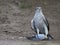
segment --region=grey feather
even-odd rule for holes
[[[32,24],[33,22],[32,26],[33,24],[34,30],[37,34],[37,27],[39,29],[39,33],[45,34],[45,31],[44,26],[45,24],[49,31],[49,25],[47,20],[43,14],[42,11],[41,7],[37,7],[36,9],[34,18],[31,20],[33,20]]]

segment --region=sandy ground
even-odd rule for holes
[[[41,44],[33,44],[34,42],[35,43],[34,40],[33,43],[32,42],[30,41],[28,41],[29,40],[22,38],[24,39],[20,39],[21,37],[30,36],[36,33],[33,31],[32,31],[30,24],[30,22],[34,15],[35,7],[37,6],[41,6],[44,14],[48,21],[49,21],[50,27],[50,33],[54,38],[54,40],[53,41],[44,41],[43,40],[42,45],[45,44],[44,42],[46,42],[46,44],[48,44],[48,45],[51,43],[53,45],[58,45],[60,44],[56,43],[60,41],[60,1],[58,0],[52,0],[54,1],[50,0],[44,0],[46,1],[42,0],[39,0],[35,1],[37,0],[28,1],[30,0],[24,1],[28,3],[32,2],[32,6],[33,5],[31,9],[28,8],[24,9],[20,9],[19,6],[16,5],[16,1],[16,0],[9,0],[11,1],[7,0],[0,0],[0,45],[16,45],[23,44],[24,45],[26,42],[26,44],[30,45],[39,45]],[[17,0],[17,1],[19,4],[19,0]],[[42,42],[40,41],[39,41],[37,42]],[[32,44],[31,44],[30,44],[30,42],[32,43]],[[24,44],[22,43],[24,42]],[[54,42],[55,41],[57,42]],[[28,43],[29,42],[29,43],[29,44]],[[48,43],[49,42],[49,44]]]
[[[58,42],[46,41],[29,41],[23,40],[25,41],[15,40],[0,40],[0,45],[60,45],[60,43]]]

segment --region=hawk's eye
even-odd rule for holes
[[[36,9],[34,10],[41,9],[41,7],[36,7]]]

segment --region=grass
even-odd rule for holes
[[[32,4],[30,3],[19,2],[18,4],[19,8],[23,9],[27,8],[31,8],[32,6]]]

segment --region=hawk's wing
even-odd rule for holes
[[[43,20],[46,25],[48,29],[49,32],[49,24],[47,19],[46,18],[44,19]]]

